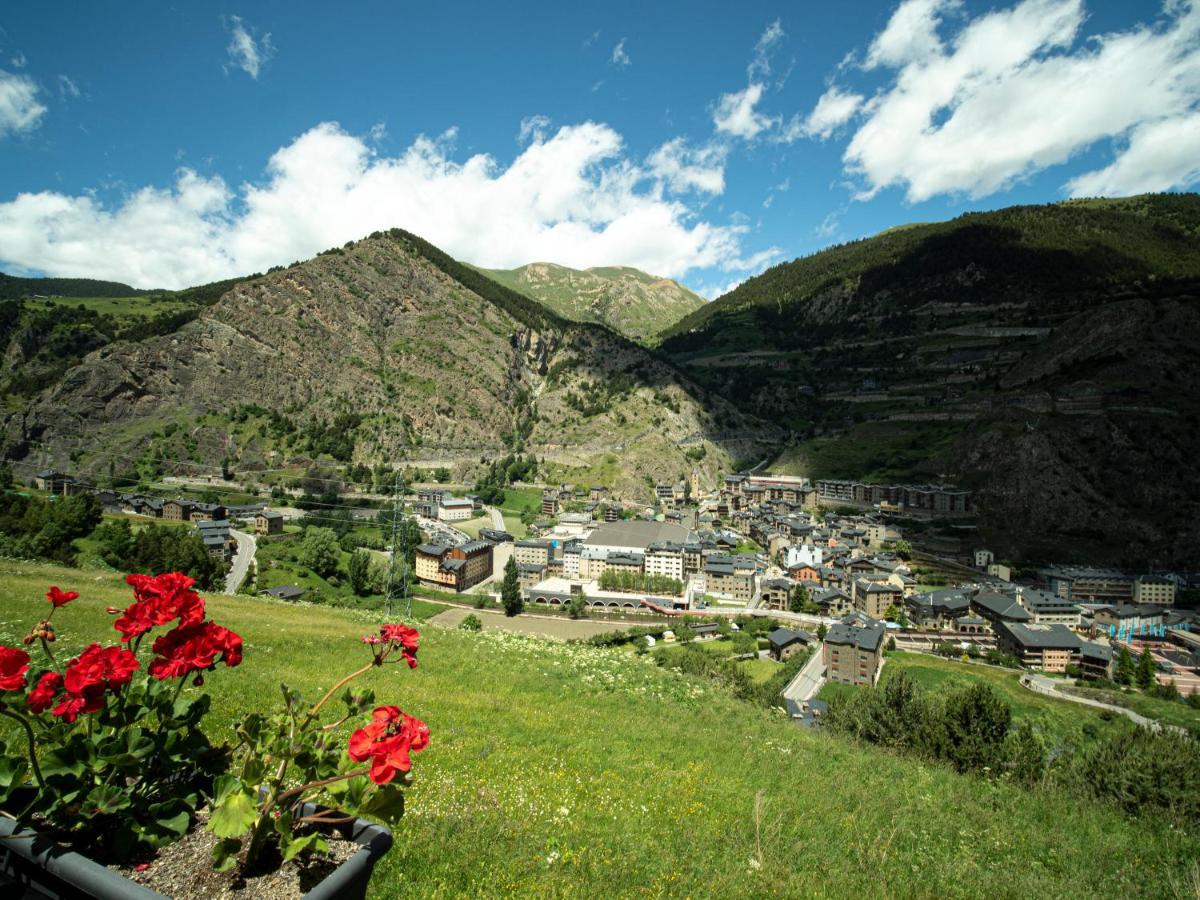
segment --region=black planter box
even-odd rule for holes
[[[0,818],[0,896],[6,900],[73,900],[80,897],[101,900],[165,900],[162,895],[119,874],[32,831],[19,831],[12,819]],[[333,827],[332,832],[359,845],[357,852],[303,896],[315,900],[363,900],[375,865],[392,846],[392,834],[386,827],[358,819],[352,825]],[[306,803],[302,812],[310,816],[319,808]]]

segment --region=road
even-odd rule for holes
[[[257,543],[254,535],[236,530],[231,530],[230,534],[237,540],[237,551],[226,579],[225,594],[235,594],[245,578],[251,564],[255,559]]]
[[[505,525],[502,514],[499,509],[492,507],[485,507],[491,518],[493,528],[501,531],[505,530]]]
[[[816,695],[825,681],[825,667],[823,659],[823,644],[818,642],[813,655],[797,675],[784,689],[782,693],[785,699],[792,700],[799,704],[806,702]]]
[[[1100,709],[1108,710],[1125,716],[1138,725],[1156,731],[1166,728],[1185,734],[1184,729],[1174,726],[1164,725],[1156,720],[1150,719],[1124,707],[1060,691],[1054,681],[1046,676],[1028,672],[1020,678],[1020,684],[1036,693]]]

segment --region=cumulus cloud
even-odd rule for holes
[[[540,142],[544,139],[547,131],[552,123],[550,117],[538,114],[524,118],[520,123],[517,140],[521,145],[531,140]]]
[[[718,132],[725,133],[751,141],[762,132],[778,124],[778,119],[759,112],[755,108],[761,99],[764,91],[764,85],[760,83],[752,83],[742,90],[722,95],[713,112],[713,123]]]
[[[710,193],[721,190],[717,158],[671,141],[641,165],[627,158],[620,135],[604,124],[587,122],[559,128],[551,137],[528,144],[506,168],[484,153],[459,161],[453,158],[453,132],[436,139],[421,136],[399,156],[378,156],[366,141],[329,122],[316,126],[273,154],[261,181],[232,189],[221,179],[183,169],[171,187],[146,187],[109,206],[92,194],[26,193],[0,205],[0,262],[23,271],[117,279],[141,286],[181,287],[285,264],[376,230],[400,226],[423,236],[458,258],[489,267],[507,268],[543,258],[578,267],[625,263],[669,278],[712,267],[734,271],[759,265],[761,254],[742,258],[740,243],[746,226],[705,222],[678,194],[689,189]]]
[[[688,147],[684,138],[678,137],[660,146],[647,158],[647,165],[652,175],[676,194],[694,190],[712,195],[722,194],[725,188],[724,173],[725,149],[713,144],[698,148]]]
[[[0,138],[13,134],[28,132],[37,127],[46,112],[46,108],[38,99],[39,90],[35,81],[28,76],[0,70]]]
[[[1118,151],[1113,164],[1075,178],[1068,187],[1072,193],[1127,192],[1151,186],[1170,187],[1194,182],[1195,167],[1187,158],[1194,145],[1194,120],[1200,100],[1200,11],[1191,0],[1168,0],[1159,23],[1136,25],[1124,31],[1083,37],[1086,12],[1082,0],[1028,0],[963,21],[954,33],[946,34],[946,12],[958,6],[946,0],[905,0],[872,44],[863,66],[890,71],[889,81],[875,97],[861,105],[863,119],[843,154],[847,170],[862,180],[861,199],[888,187],[902,187],[910,201],[921,202],[939,194],[988,195],[1037,172],[1062,163],[1103,141],[1115,140]]]
[[[227,52],[230,65],[243,71],[256,81],[261,69],[276,53],[269,33],[264,34],[261,39],[256,38],[254,29],[247,25],[239,16],[230,16],[226,23],[230,36]]]
[[[826,90],[810,114],[806,118],[794,117],[780,135],[781,141],[790,142],[802,137],[813,137],[825,141],[841,126],[848,122],[863,104],[864,99],[861,95],[845,91],[835,85]]]
[[[612,64],[624,67],[631,65],[631,60],[624,48],[625,48],[626,38],[622,37],[614,47],[611,54],[610,61]]]

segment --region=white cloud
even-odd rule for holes
[[[529,144],[506,168],[484,153],[457,162],[452,155],[453,132],[436,139],[420,137],[399,156],[378,156],[364,140],[328,123],[316,126],[273,154],[261,182],[232,189],[219,177],[207,178],[184,168],[171,188],[146,187],[110,206],[90,194],[26,193],[0,205],[0,262],[21,271],[115,279],[141,286],[179,287],[283,265],[377,230],[399,226],[421,235],[457,257],[485,266],[507,268],[543,258],[574,267],[623,264],[673,278],[706,267],[730,270],[760,265],[762,254],[741,258],[742,225],[713,225],[668,190],[716,190],[716,160],[673,142],[655,153],[648,168],[627,159],[620,135],[604,124],[588,122],[561,128],[547,139]]]
[[[1192,114],[1141,126],[1134,130],[1126,149],[1107,167],[1078,176],[1066,185],[1071,196],[1121,196],[1147,192],[1158,192],[1173,188],[1188,188],[1200,182],[1200,111]]]
[[[763,83],[751,83],[743,90],[722,95],[713,113],[713,121],[717,131],[730,134],[751,141],[759,134],[777,124],[779,119],[757,112],[755,107],[761,99],[764,89]]]
[[[600,30],[596,30],[587,38],[582,43],[582,47],[587,48],[596,42],[599,38],[601,33]]]
[[[942,12],[959,6],[958,0],[904,0],[896,10],[884,30],[872,42],[863,65],[867,69],[883,66],[896,67],[912,62],[928,59],[941,52],[942,46],[937,30]]]
[[[0,69],[0,138],[13,134],[27,132],[37,127],[46,111],[46,107],[36,99],[39,90],[35,81],[28,76],[6,72]]]
[[[786,192],[791,188],[790,177],[786,177],[782,182],[773,186],[769,189],[767,197],[764,200],[762,205],[764,209],[770,208],[773,203],[774,199],[777,194]]]
[[[1129,185],[1180,185],[1195,171],[1163,140],[1191,140],[1190,120],[1200,103],[1200,12],[1191,0],[1167,0],[1160,22],[1079,40],[1086,16],[1082,0],[1028,0],[966,20],[951,36],[939,35],[942,14],[957,4],[930,0],[906,0],[872,44],[866,65],[893,70],[889,84],[860,108],[864,118],[843,154],[847,170],[862,179],[861,199],[890,186],[903,187],[910,202],[920,202],[939,194],[988,195],[1046,168],[1063,163],[1102,140],[1127,141],[1112,165],[1074,179],[1069,189],[1090,194],[1098,188],[1123,191]]]
[[[627,39],[623,36],[614,47],[611,54],[610,61],[612,64],[624,67],[631,64],[630,58],[624,48]]]
[[[73,79],[66,75],[60,74],[58,77],[59,96],[66,100],[67,98],[76,99],[80,97],[81,93],[80,89]]]
[[[770,57],[776,46],[785,38],[786,34],[781,25],[781,20],[775,19],[764,31],[756,43],[752,60],[748,67],[748,76],[751,82],[758,80],[765,80],[771,73]]]
[[[20,69],[25,67],[27,63],[27,59],[23,53],[18,52],[9,60],[13,68]]]
[[[550,117],[538,114],[521,119],[517,138],[518,144],[524,144],[532,140],[539,143],[543,141],[546,133],[552,123]]]
[[[791,142],[801,137],[812,137],[826,140],[841,126],[848,122],[861,106],[864,99],[861,95],[845,91],[835,85],[826,90],[810,114],[802,120],[799,116],[793,117],[781,134],[780,139],[786,142]]]
[[[275,52],[270,33],[264,34],[261,39],[256,39],[253,28],[247,26],[239,16],[230,16],[226,24],[230,34],[230,41],[227,47],[227,53],[231,65],[242,70],[256,81],[263,65],[273,57]]]
[[[712,195],[722,194],[725,188],[724,175],[725,149],[713,144],[698,148],[689,148],[684,138],[678,137],[660,146],[646,159],[650,173],[672,191],[679,193],[695,190]]]

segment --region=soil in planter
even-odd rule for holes
[[[257,871],[242,876],[235,872],[216,873],[212,867],[212,851],[218,839],[199,822],[192,831],[179,841],[160,850],[145,869],[140,866],[117,869],[121,875],[176,900],[296,900],[323,880],[360,849],[356,843],[329,835],[330,854],[306,854],[281,864],[279,855],[268,849],[262,855]]]

